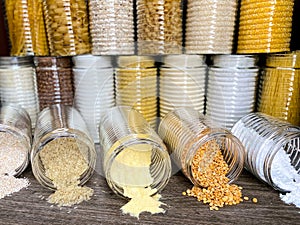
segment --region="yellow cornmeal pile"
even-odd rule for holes
[[[217,210],[225,205],[235,205],[243,201],[242,196],[242,187],[232,184],[232,185],[229,184],[229,180],[226,176],[229,170],[228,166],[224,159],[220,149],[218,149],[215,156],[212,161],[204,171],[202,167],[199,166],[204,155],[207,150],[207,144],[202,147],[198,151],[195,155],[192,162],[192,175],[198,182],[201,187],[195,186],[190,190],[187,190],[184,194],[195,197],[200,201],[210,206],[210,210]]]
[[[43,149],[40,153],[40,157],[45,169],[45,173],[48,178],[51,179],[54,185],[57,189],[53,194],[49,196],[48,201],[50,203],[56,204],[59,206],[70,206],[89,200],[93,194],[93,189],[86,187],[79,186],[80,180],[80,176],[88,169],[88,165],[85,159],[80,150],[79,145],[75,138],[63,137],[54,140],[46,144]]]

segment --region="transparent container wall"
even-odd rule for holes
[[[300,127],[296,127],[289,123],[268,115],[261,113],[252,113],[243,117],[236,123],[232,129],[232,133],[238,137],[245,147],[246,151],[246,158],[245,165],[246,169],[262,180],[280,191],[292,191],[289,190],[294,182],[298,182],[296,177],[299,177],[300,172],[299,169],[300,165],[299,156],[300,144],[299,140],[300,136]]]
[[[198,111],[204,114],[205,96],[205,90],[206,72],[207,70],[206,65],[204,62],[204,57],[199,55],[170,55],[164,57],[163,60],[164,64],[160,67],[159,86],[159,101],[160,117],[164,117],[168,112],[180,107],[192,107]]]
[[[18,106],[5,104],[0,107],[0,132],[6,133],[16,140],[13,146],[17,146],[21,149],[16,150],[20,151],[18,157],[24,156],[23,163],[17,168],[16,168],[14,176],[18,176],[25,170],[28,165],[29,161],[29,152],[30,152],[32,136],[31,131],[32,131],[30,118],[28,114],[25,110]],[[25,154],[23,154],[22,150],[25,150]],[[2,151],[6,151],[7,149],[2,149]],[[11,147],[12,146],[8,146],[8,149]]]
[[[197,179],[193,177],[192,170],[192,160],[198,150],[204,147],[206,148],[204,155],[200,162],[200,168],[205,169],[213,159],[218,149],[222,152],[224,159],[229,167],[229,171],[227,175],[231,182],[237,179],[243,168],[244,158],[244,151],[243,147],[237,138],[232,135],[229,131],[216,127],[212,122],[197,111],[191,108],[178,108],[171,112],[170,112],[162,119],[158,129],[158,133],[167,146],[178,167],[182,169],[183,173],[196,185],[198,183]]]
[[[182,9],[181,0],[137,0],[137,22],[138,44],[138,54],[142,55],[155,54],[182,54]]]
[[[171,175],[171,163],[169,155],[165,146],[159,137],[139,112],[128,106],[118,106],[108,110],[102,117],[99,125],[100,141],[102,149],[103,168],[107,182],[111,189],[118,195],[124,196],[124,188],[128,187],[137,188],[141,187],[143,188],[150,187],[159,191],[163,189],[167,184]]]
[[[35,61],[37,77],[37,84],[39,97],[40,111],[47,107],[54,104],[73,105],[74,98],[73,85],[73,81],[72,64],[71,58],[67,57],[35,57]]]
[[[207,98],[206,99],[206,115],[208,116],[222,127],[229,129],[242,117],[254,111],[256,104],[256,97],[259,69],[256,64],[258,58],[253,55],[216,55],[212,57],[213,63],[209,68],[208,73]]]
[[[39,111],[39,105],[38,101],[36,80],[35,71],[33,66],[33,62],[31,57],[0,57],[0,86],[1,104],[9,104],[18,105],[26,110],[30,116],[33,129],[35,126],[36,118]]]
[[[80,180],[80,184],[85,183],[92,175],[95,167],[96,161],[96,153],[94,144],[88,132],[85,122],[79,112],[73,107],[56,104],[46,108],[42,111],[40,113],[37,120],[37,125],[35,130],[32,149],[31,154],[31,160],[32,168],[34,175],[39,182],[44,186],[51,189],[55,189],[55,188],[51,180],[46,176],[44,167],[39,154],[47,144],[59,138],[74,138],[79,147],[80,152],[83,155],[89,166],[87,170],[81,176]]]
[[[185,49],[185,53],[190,54],[228,54],[232,53],[236,16],[238,5],[236,0],[225,1],[205,0],[189,0],[187,6],[186,31]]]
[[[262,112],[287,121],[295,125],[300,126],[300,103],[299,105],[300,93],[299,91],[300,87],[300,77],[299,56],[299,51],[294,53],[284,54],[276,55],[278,54],[267,56],[267,66],[263,72],[260,80],[258,102],[258,111]]]
[[[73,66],[74,82],[74,105],[78,110],[81,114],[83,118],[86,122],[88,129],[95,143],[99,143],[99,138],[98,127],[101,115],[104,111],[115,106],[114,87],[114,74],[111,61],[111,57],[107,56],[101,56],[84,55],[80,56],[73,57],[74,67]]]
[[[274,0],[266,1],[255,0],[253,1],[242,0],[241,3],[239,25],[238,41],[237,52],[242,54],[282,52],[289,51],[291,36],[292,24],[293,8],[294,2],[293,0],[279,1]]]
[[[111,1],[103,0],[89,0],[89,9],[90,29],[92,44],[92,55],[125,55],[134,54],[135,47],[134,40],[134,28],[133,5],[133,0],[115,0]]]
[[[86,0],[44,0],[44,8],[45,20],[49,43],[50,53],[53,56],[66,56],[84,54],[90,52],[89,27]]]
[[[149,122],[153,128],[156,128],[157,110],[157,69],[154,65],[154,61],[152,57],[138,56],[120,56],[118,59],[118,67],[115,71],[116,93],[116,105],[126,105],[132,107],[137,110],[143,115],[147,122]]]

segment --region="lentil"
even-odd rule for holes
[[[44,166],[46,176],[51,179],[54,185],[58,189],[48,197],[48,202],[60,206],[70,206],[89,200],[93,194],[93,189],[83,186],[84,187],[79,186],[80,180],[81,175],[88,169],[88,165],[80,147],[77,142],[75,138],[66,137],[62,137],[54,140],[45,145],[40,154],[41,160]]]
[[[254,198],[252,199],[253,203],[257,203],[258,202],[257,198]]]

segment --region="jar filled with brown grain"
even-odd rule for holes
[[[78,111],[74,107],[56,104],[46,108],[39,114],[37,121],[37,125],[35,130],[32,148],[30,156],[33,174],[38,181],[44,186],[51,189],[58,189],[67,185],[81,185],[87,182],[93,174],[96,162],[96,153],[94,143],[88,132],[85,122]],[[52,167],[50,167],[50,163],[52,163]],[[68,171],[64,170],[68,167]],[[55,164],[53,169],[53,163]]]
[[[34,61],[36,66],[37,80],[38,93],[40,105],[40,110],[43,110],[44,108],[54,104],[73,105],[73,99],[74,95],[73,90],[73,82],[72,63],[71,58],[67,57],[35,57]]]
[[[245,155],[244,148],[239,140],[229,131],[225,129],[217,127],[207,118],[194,109],[190,108],[178,108],[170,112],[162,119],[158,129],[159,136],[163,139],[167,146],[171,155],[179,168],[192,183],[197,186],[204,186],[198,179],[198,172],[204,171],[211,166],[210,165],[216,155],[220,154],[228,166],[228,172],[226,175],[230,183],[237,179],[243,168]]]
[[[66,56],[82,54],[90,52],[89,27],[86,0],[44,0],[44,6],[45,20],[49,42],[50,52],[51,56]]]

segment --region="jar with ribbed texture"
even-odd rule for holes
[[[300,51],[293,52],[284,54],[272,54],[267,56],[266,63],[266,67],[265,67],[260,80],[258,102],[258,111],[287,121],[295,125],[300,126],[300,62]]]
[[[44,22],[42,0],[6,0],[5,2],[6,16],[9,32],[11,46],[11,50],[10,54],[14,56],[37,55],[48,55],[49,51],[47,42],[45,25]]]
[[[236,0],[224,0],[220,1],[212,0],[189,0],[187,6],[187,10],[185,42],[185,53],[190,54],[228,54],[232,53],[234,36],[235,25],[237,9],[238,5]]]
[[[159,86],[159,94],[160,102],[159,100],[160,117],[164,117],[168,112],[180,107],[192,107],[198,111],[204,114],[205,97],[206,65],[204,56],[200,55],[170,55],[163,58],[163,63],[164,63],[160,69]]]
[[[92,45],[92,55],[123,55],[134,54],[135,47],[134,42],[134,28],[133,5],[133,0],[114,0],[110,1],[104,0],[89,0],[89,7],[90,29]]]
[[[21,157],[20,162],[22,162],[15,171],[15,174],[8,174],[11,175],[18,176],[25,170],[28,165],[29,161],[29,155],[31,147],[32,136],[31,131],[32,131],[30,118],[28,114],[25,110],[18,106],[6,104],[0,107],[0,132],[7,134],[14,143],[9,143],[16,147],[18,152],[18,157]],[[3,151],[7,151],[7,149],[0,149]]]
[[[35,57],[35,61],[37,77],[37,83],[38,91],[40,106],[40,111],[47,107],[54,104],[73,105],[73,82],[72,63],[71,58],[67,57]]]
[[[53,56],[66,56],[90,53],[90,46],[89,27],[86,0],[44,0],[44,8],[45,20],[49,43],[50,53]]]
[[[158,130],[159,135],[167,146],[171,155],[174,159],[177,165],[191,182],[195,185],[200,185],[192,170],[192,165],[193,159],[197,152],[204,148],[205,150],[203,157],[199,163],[199,168],[204,170],[212,161],[217,151],[221,151],[225,161],[229,167],[229,171],[227,175],[231,182],[237,179],[243,168],[245,153],[244,148],[239,140],[228,130],[216,127],[211,120],[210,120],[197,111],[191,108],[178,108],[170,112],[161,120]]]
[[[232,133],[238,137],[245,147],[246,151],[246,156],[245,167],[258,178],[272,186],[275,189],[286,192],[293,191],[289,189],[299,181],[295,180],[295,176],[299,176],[300,160],[299,162],[300,141],[300,127],[297,127],[287,122],[262,113],[252,113],[243,117],[236,123],[232,129]]]
[[[38,112],[39,112],[39,106],[37,93],[36,76],[33,62],[32,57],[0,57],[0,89],[1,103],[7,103],[15,105],[18,105],[27,111],[30,116],[32,124],[32,128],[34,128]]]
[[[108,110],[102,117],[99,125],[100,141],[102,152],[103,167],[106,180],[110,188],[117,194],[124,197],[124,191],[133,188],[150,188],[155,190],[153,194],[162,190],[167,184],[171,175],[171,163],[169,155],[163,142],[139,112],[128,106],[118,106]]]
[[[149,54],[182,54],[182,11],[181,0],[137,0],[137,23],[138,45],[138,54],[142,55]]]
[[[61,139],[74,140],[81,154],[88,165],[83,174],[81,174],[79,182],[81,185],[88,181],[94,172],[96,161],[96,153],[94,143],[88,132],[85,122],[78,111],[74,107],[56,104],[46,108],[42,111],[40,113],[37,120],[37,125],[35,130],[32,148],[30,156],[33,174],[40,184],[48,188],[52,189],[56,188],[50,178],[46,174],[44,166],[41,160],[40,154],[46,146]]]
[[[157,111],[157,69],[155,66],[155,62],[152,57],[142,56],[120,56],[118,59],[118,67],[115,71],[116,93],[116,105],[126,105],[132,107],[138,111],[143,115],[147,122],[149,122],[154,129],[156,127]]]
[[[99,138],[98,127],[101,115],[106,109],[111,108],[115,106],[114,85],[114,73],[113,71],[111,57],[107,56],[102,56],[82,55],[73,57],[73,61],[74,65],[73,67],[74,81],[74,105],[79,112],[80,112],[86,123],[89,131],[95,143],[99,143]]]
[[[208,116],[222,127],[229,129],[242,117],[254,111],[256,103],[256,95],[259,69],[257,65],[258,58],[253,55],[216,55],[212,57],[213,64],[209,67],[208,74],[207,96],[206,101],[206,115]]]
[[[268,0],[264,1],[258,0],[242,0],[241,3],[239,24],[239,28],[237,52],[242,54],[261,53],[268,53],[289,51],[290,45],[292,26],[293,8],[294,0]]]

